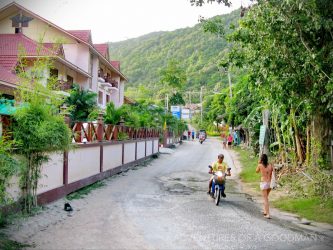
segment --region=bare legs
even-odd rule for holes
[[[272,189],[265,189],[267,190],[262,190],[262,192],[264,203],[263,205],[264,207],[263,211],[266,218],[270,218],[269,208],[269,204],[268,197],[271,190]]]
[[[222,149],[226,149],[226,143],[224,142],[222,142]]]

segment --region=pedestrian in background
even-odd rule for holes
[[[238,139],[238,135],[236,131],[233,132],[233,137],[234,145],[237,146],[239,144]]]
[[[268,163],[268,158],[266,154],[262,154],[258,163],[258,165],[256,169],[256,173],[261,173],[261,177],[260,188],[262,191],[263,198],[264,202],[263,207],[263,214],[265,218],[270,219],[269,206],[269,202],[268,197],[271,190],[271,187],[270,187],[273,170],[272,164]]]
[[[226,149],[227,145],[227,137],[225,133],[224,132],[221,134],[222,142],[222,149]]]
[[[192,130],[192,140],[194,140],[195,136],[195,132],[196,131]]]
[[[228,144],[228,149],[231,149],[232,147],[233,137],[231,133],[230,133],[227,139],[227,144],[228,142],[227,146]]]

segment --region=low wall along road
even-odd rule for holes
[[[159,138],[148,138],[144,139],[122,141],[100,142],[85,144],[76,144],[77,148],[68,152],[63,153],[51,154],[49,162],[43,166],[38,190],[38,204],[44,204],[50,202],[65,196],[70,193],[81,188],[125,170],[139,162],[150,157],[159,152]],[[20,197],[21,191],[19,187],[19,178],[15,176],[11,179],[9,187],[7,190],[15,201]],[[172,143],[174,138],[168,138],[168,143]]]

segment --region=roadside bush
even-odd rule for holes
[[[24,207],[25,211],[30,212],[33,207],[37,206],[37,196],[38,180],[40,176],[42,164],[48,161],[48,154],[51,152],[68,150],[70,143],[70,130],[64,122],[63,117],[58,114],[55,114],[50,105],[37,103],[35,102],[28,105],[18,110],[14,116],[16,120],[14,128],[14,139],[18,142],[16,152],[24,157],[24,163],[20,173],[21,177],[21,184],[23,191]]]
[[[317,169],[304,170],[298,169],[297,172],[290,172],[281,176],[280,181],[279,179],[279,184],[284,187],[289,191],[292,196],[297,197],[307,197],[305,198],[314,197],[318,197],[322,200],[332,199],[333,195],[333,175],[328,172],[324,172]]]
[[[207,131],[207,135],[212,136],[220,136],[221,133],[217,131]]]
[[[3,207],[12,203],[12,199],[11,198],[6,191],[7,187],[8,187],[8,183],[12,176],[14,176],[18,171],[20,166],[20,162],[16,159],[13,156],[13,146],[14,142],[4,137],[0,137],[0,227],[2,227],[6,222],[6,216],[2,211]]]

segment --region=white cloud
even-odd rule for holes
[[[49,0],[16,0],[17,3],[23,6],[48,20],[65,29],[91,29],[94,43],[123,40],[143,35],[151,32],[158,31],[173,30],[190,26],[194,26],[197,22],[199,15],[206,17],[210,17],[229,12],[232,10],[240,7],[241,0],[234,0],[232,9],[224,6],[215,4],[209,4],[202,7],[197,7],[191,6],[189,0],[142,0],[138,1],[134,0]],[[0,0],[0,8],[12,1],[9,0]],[[243,4],[249,0],[242,0]]]

